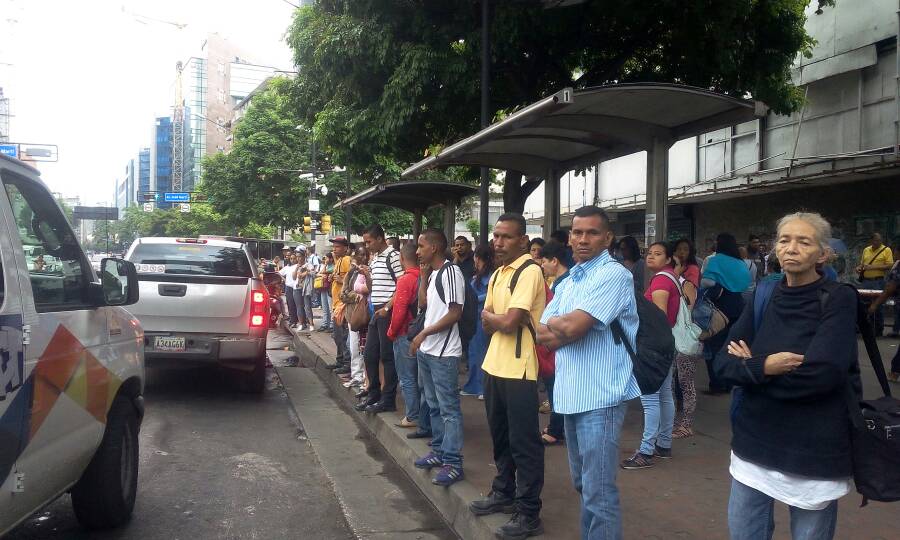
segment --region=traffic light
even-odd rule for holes
[[[303,232],[307,234],[311,233],[311,217],[307,216],[303,218]]]
[[[323,233],[327,233],[331,232],[332,223],[331,222],[331,216],[326,214],[327,215],[322,215],[320,222],[319,231]]]

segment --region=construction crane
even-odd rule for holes
[[[183,65],[180,60],[176,64],[175,95],[175,105],[173,113],[173,145],[172,168],[172,192],[182,192],[184,187],[183,182],[184,128],[184,103],[182,93],[182,77]]]

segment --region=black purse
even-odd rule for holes
[[[407,338],[411,341],[424,329],[425,323],[425,310],[420,310],[415,316],[409,325],[407,333]]]

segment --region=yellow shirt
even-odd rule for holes
[[[344,278],[351,268],[350,260],[351,262],[350,256],[346,255],[337,261],[336,261],[333,273],[333,278],[331,291],[332,299],[332,309],[335,314],[344,307],[340,299],[340,295],[343,287]]]
[[[501,315],[513,308],[523,309],[530,312],[533,328],[537,328],[546,303],[545,281],[539,264],[526,267],[520,274],[514,291],[510,292],[510,282],[515,271],[526,261],[532,258],[526,253],[511,264],[498,268],[493,274],[489,282],[484,308]],[[490,343],[482,367],[487,373],[501,378],[537,380],[538,363],[533,336],[527,327],[520,327],[521,335],[521,356],[516,358],[517,333],[507,334],[496,332],[490,337]]]
[[[872,246],[865,246],[861,259],[861,264],[866,265],[888,265],[888,269],[882,270],[867,270],[863,273],[864,279],[879,279],[884,277],[893,263],[893,258],[891,249],[883,245],[877,249],[873,249]],[[880,251],[877,257],[874,255]]]

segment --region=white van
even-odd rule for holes
[[[104,259],[99,280],[56,201],[40,179],[37,170],[0,154],[0,306],[0,536],[63,493],[71,492],[76,516],[87,528],[106,528],[121,525],[129,519],[135,501],[138,470],[138,434],[143,414],[144,362],[143,331],[135,317],[121,307],[138,301],[138,286],[135,266],[124,260]],[[35,264],[37,253],[45,260]]]

